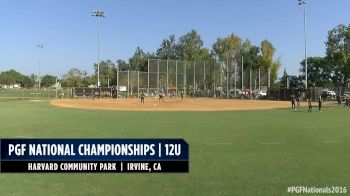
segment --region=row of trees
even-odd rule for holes
[[[143,48],[137,47],[133,56],[126,61],[119,59],[114,63],[110,60],[100,61],[100,78],[101,86],[107,86],[107,84],[116,85],[117,78],[117,70],[124,71],[128,70],[133,71],[142,71],[146,72],[148,68],[148,59],[165,59],[195,61],[207,60],[232,61],[236,64],[241,64],[242,57],[244,57],[244,66],[246,69],[253,68],[253,69],[262,68],[271,70],[271,78],[272,84],[277,78],[277,74],[281,64],[280,59],[274,60],[275,49],[272,44],[267,40],[262,41],[261,46],[255,46],[248,40],[243,40],[236,35],[232,34],[222,38],[218,38],[211,49],[204,47],[204,43],[197,31],[193,30],[176,39],[175,35],[171,35],[167,38],[162,40],[159,48],[154,52],[144,52]],[[58,81],[65,87],[79,87],[95,85],[98,65],[94,64],[95,73],[89,76],[87,72],[76,68],[70,70]],[[30,76],[25,76],[13,70],[0,73],[0,84],[8,84],[19,83],[22,87],[33,88],[37,83],[37,77],[33,74]],[[56,77],[50,75],[46,75],[41,78],[41,87],[50,87],[55,83]],[[8,74],[8,72],[16,72],[16,74]]]
[[[0,75],[0,84],[3,85],[12,85],[17,84],[24,88],[33,88],[38,86],[38,79],[37,75],[33,74],[29,76],[24,75],[19,72],[15,70],[11,69],[12,70],[1,72]],[[56,82],[56,77],[48,74],[41,77],[41,86],[45,88],[46,88],[53,86]]]
[[[30,88],[32,88],[33,87],[35,83],[35,78],[34,80],[33,76],[26,76],[12,69],[11,70],[2,72],[0,74],[0,84],[5,85],[9,85],[18,84],[23,87]]]
[[[328,32],[328,37],[326,43],[326,55],[323,57],[310,57],[307,59],[308,65],[308,86],[321,87],[336,87],[340,86],[345,87],[350,87],[350,25],[340,25]],[[305,59],[300,64],[300,75],[295,76],[293,75],[288,75],[286,71],[284,73],[279,83],[280,86],[285,86],[288,78],[290,87],[303,87],[305,82],[304,83],[305,73]]]
[[[167,38],[162,40],[159,48],[154,52],[144,52],[143,48],[137,47],[133,56],[126,61],[119,59],[114,63],[110,60],[100,61],[100,78],[102,86],[115,85],[117,78],[117,70],[124,71],[128,70],[133,71],[147,71],[148,67],[148,59],[170,59],[191,61],[212,60],[224,61],[228,60],[240,64],[243,56],[245,69],[256,69],[260,68],[265,69],[270,69],[271,75],[271,83],[276,86],[285,87],[288,79],[291,87],[304,87],[305,65],[304,59],[300,64],[300,75],[288,75],[286,71],[277,83],[277,73],[281,66],[280,58],[274,60],[275,50],[272,43],[267,40],[262,41],[259,46],[254,45],[248,40],[243,40],[238,36],[233,34],[217,39],[211,49],[204,47],[204,43],[200,35],[194,29],[181,37],[177,40],[175,36],[171,35]],[[308,57],[308,86],[321,86],[325,87],[340,86],[345,86],[349,85],[350,73],[350,25],[340,25],[328,32],[328,38],[326,44],[326,55],[323,57]],[[98,65],[94,64],[95,73],[89,76],[86,71],[75,68],[71,69],[59,80],[63,86],[68,87],[95,85]],[[30,88],[36,85],[37,77],[33,74],[29,76],[25,76],[13,70],[0,73],[0,84],[12,84],[17,83],[24,87]],[[56,77],[51,75],[46,75],[41,78],[41,83],[43,87],[50,87],[55,83]]]
[[[204,43],[200,35],[194,29],[176,40],[175,35],[171,35],[167,38],[162,40],[159,48],[153,53],[145,52],[139,47],[137,47],[132,57],[127,61],[119,59],[115,64],[110,60],[102,61],[100,63],[100,80],[102,86],[107,86],[107,82],[109,81],[111,85],[116,85],[116,80],[117,70],[124,71],[128,70],[133,71],[142,71],[146,72],[148,68],[148,59],[161,59],[165,60],[169,59],[173,60],[194,61],[210,60],[227,61],[235,62],[235,64],[241,64],[242,56],[244,59],[244,68],[247,69],[251,68],[256,69],[261,68],[266,69],[270,69],[271,73],[271,82],[276,81],[278,71],[281,66],[281,62],[280,59],[274,60],[275,49],[270,41],[266,40],[262,41],[260,46],[255,46],[248,40],[243,40],[236,35],[232,34],[222,38],[218,38],[210,50],[204,46]],[[94,64],[95,76],[97,72],[97,64]]]

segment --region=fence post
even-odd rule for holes
[[[139,71],[137,72],[138,74],[138,98],[139,96],[139,92],[140,94],[139,89],[140,86],[139,81]]]
[[[147,91],[148,97],[150,94],[149,84],[150,82],[150,76],[149,78],[150,74],[150,67],[149,58],[148,60],[148,80]]]
[[[169,60],[167,60],[167,71],[166,84],[166,91],[168,95],[169,93],[168,87],[169,89],[168,82],[168,78],[169,76],[168,75],[169,71],[168,73],[168,68]]]
[[[268,88],[270,88],[270,68],[268,68]]]
[[[237,91],[236,93],[237,85],[237,71],[238,65],[235,65],[234,68],[234,98],[236,99],[237,94],[236,96]]]
[[[119,98],[119,67],[117,70],[117,98]]]
[[[130,96],[130,80],[129,82],[130,78],[129,79],[130,75],[129,77],[130,72],[128,69],[128,71],[127,74],[128,72],[127,76],[128,80],[127,85],[127,90],[128,88],[127,93],[129,99]]]
[[[193,82],[193,96],[195,94],[196,90],[196,79],[195,75],[196,73],[195,69],[196,63],[194,60],[193,62],[194,67],[193,70],[194,68],[193,77],[194,75],[193,79],[194,77]]]
[[[160,90],[159,81],[159,67],[160,59],[158,59],[157,68],[157,91],[159,95],[159,88]]]
[[[260,91],[260,67],[258,71],[259,72],[258,75],[258,83],[259,93]]]
[[[204,59],[204,71],[203,76],[204,76],[203,80],[204,84],[204,92],[206,92],[206,62]]]
[[[213,87],[213,91],[214,95],[213,95],[216,99],[216,81],[215,66],[215,61],[213,61],[213,85],[212,83]]]
[[[187,75],[186,72],[187,72],[186,68],[187,70],[187,64],[185,63],[187,63],[185,60],[184,69],[184,96],[186,96],[186,92],[187,84],[185,83],[187,83],[186,79]]]
[[[226,78],[226,98],[230,97],[229,96],[229,69],[228,62],[227,60],[226,67],[227,71]]]
[[[252,71],[251,66],[249,72],[250,72],[249,74],[250,76],[249,75],[250,79],[249,77],[250,90],[252,90]],[[243,88],[242,91],[244,90]]]
[[[244,60],[242,55],[242,75],[241,73],[242,77],[241,79],[242,85],[241,83],[242,89],[243,92],[244,88],[244,61],[243,63]]]
[[[224,70],[222,64],[220,66],[220,99],[221,97],[221,96],[223,92],[223,72]]]
[[[176,87],[175,93],[176,98],[177,96],[178,86],[177,82],[178,83],[177,79],[178,81],[178,66],[177,68],[178,64],[178,62],[176,59],[176,65],[175,63],[176,67],[176,74],[175,72],[176,76],[176,86],[175,89]]]

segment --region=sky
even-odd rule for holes
[[[0,0],[0,72],[12,69],[19,71],[24,74],[38,73],[40,64],[41,74],[51,74],[60,77],[70,69],[76,67],[91,73],[93,72],[93,65],[97,60],[97,18],[90,15],[93,10],[103,10],[107,16],[101,20],[100,31],[100,60],[110,59],[114,62],[119,59],[128,60],[139,46],[146,52],[155,52],[162,40],[173,34],[178,38],[193,29],[197,30],[204,42],[204,46],[211,49],[213,43],[220,37],[224,37],[232,33],[239,36],[243,39],[248,39],[255,45],[260,45],[261,41],[268,39],[274,46],[276,50],[275,59],[280,57],[282,62],[280,75],[286,67],[288,74],[298,74],[299,64],[304,57],[304,16],[303,7],[298,5],[297,0],[126,0],[4,0]],[[340,24],[350,24],[350,0],[307,0],[307,32],[308,56],[325,56],[327,32]],[[36,47],[38,43],[45,45],[41,50]]]

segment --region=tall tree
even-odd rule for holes
[[[160,46],[160,48],[158,48],[156,54],[158,57],[159,58],[164,60],[171,59],[178,59],[177,52],[177,47],[176,40],[174,35],[170,35],[168,39],[164,39],[162,42]]]
[[[213,53],[216,58],[217,59],[222,61],[227,60],[231,61],[236,58],[236,55],[239,54],[241,47],[241,38],[233,34],[223,38],[218,38],[216,42],[213,45]]]
[[[31,77],[26,76],[15,70],[11,69],[11,70],[0,73],[2,74],[2,78],[0,82],[0,84],[4,84],[9,85],[18,84],[22,87],[27,88],[31,88],[33,87],[35,82],[34,79],[29,78]]]
[[[7,72],[4,72],[0,73],[0,84],[3,85],[12,85],[16,83],[16,82],[15,78],[8,73]]]
[[[243,57],[244,69],[250,68],[255,69],[257,69],[259,66],[259,54],[260,50],[259,47],[252,45],[248,39],[242,43],[240,51],[238,57],[237,55],[237,60],[240,65],[241,65],[242,61],[242,57]]]
[[[275,49],[272,44],[272,43],[267,40],[263,40],[261,44],[261,55],[260,64],[261,68],[268,69],[266,68],[271,68],[273,64],[273,57],[275,53]]]
[[[275,62],[273,59],[275,53],[275,49],[272,44],[272,43],[267,40],[263,40],[261,44],[260,66],[260,68],[265,69],[269,69],[270,71],[270,75],[271,83],[273,84],[277,79],[278,72],[282,64],[280,58],[278,58]]]
[[[275,85],[278,85],[279,87],[286,88],[287,86],[287,82],[289,82],[289,88],[301,88],[303,87],[303,83],[302,78],[299,74],[299,76],[292,75],[288,75],[286,69],[285,69],[280,81]]]
[[[137,47],[133,56],[129,59],[130,69],[130,70],[135,71],[147,71],[148,67],[148,58],[151,58],[155,56],[149,53],[146,54],[140,47]]]
[[[200,35],[194,30],[192,30],[192,31],[180,37],[179,40],[177,48],[177,56],[182,60],[191,61],[195,61],[200,60],[200,56],[202,47],[203,46],[203,42]]]
[[[53,86],[56,82],[56,77],[48,74],[47,74],[43,76],[42,75],[41,82],[41,86],[44,87],[49,87]]]
[[[67,72],[63,77],[62,86],[67,87],[83,87],[84,85],[83,80],[87,75],[86,71],[83,71],[78,68],[73,68]]]
[[[99,72],[100,78],[100,82],[101,86],[106,87],[107,87],[108,84],[108,79],[109,81],[109,82],[114,81],[114,77],[116,77],[114,74],[116,69],[115,65],[111,60],[107,60],[105,61],[101,61],[100,64],[100,68],[99,66],[100,74]],[[96,76],[97,74],[98,68],[97,64],[94,64],[95,74]],[[112,85],[111,82],[110,85]]]
[[[332,69],[326,59],[322,57],[309,57],[307,58],[308,64],[308,86],[326,87],[333,86],[333,76],[332,78],[333,73]],[[305,60],[304,60],[300,63],[300,67],[301,66],[299,70],[301,73],[301,77],[305,79]]]
[[[349,83],[350,73],[350,25],[346,26],[344,25],[340,25],[328,32],[328,39],[326,43],[327,48],[326,51],[327,59],[333,68],[334,72],[333,71],[334,77],[334,81],[336,85],[339,84],[345,87]]]
[[[35,85],[35,80],[29,76],[24,76],[23,81],[23,86],[20,87],[27,88],[33,88]]]
[[[116,68],[120,71],[127,71],[129,69],[129,65],[126,61],[119,59],[118,59],[116,63],[117,64]]]

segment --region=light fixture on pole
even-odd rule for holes
[[[304,7],[304,44],[305,60],[305,87],[307,90],[308,86],[308,72],[307,55],[307,44],[306,27],[306,0],[298,0],[298,4]]]
[[[40,49],[41,49],[45,46],[42,44],[37,44],[37,48],[39,49],[39,54],[38,69],[38,88],[40,91],[41,87],[41,72],[40,74],[41,70],[40,72],[41,60],[41,56]]]
[[[98,83],[97,81],[97,86],[100,87],[100,78],[99,74],[100,75],[99,71],[100,63],[100,42],[99,44],[100,40],[100,19],[103,17],[105,17],[105,13],[103,11],[99,10],[92,12],[92,16],[94,16],[98,18],[98,48],[97,46],[98,50],[98,60],[97,65],[98,63],[97,67],[98,71],[97,69],[97,77]]]

